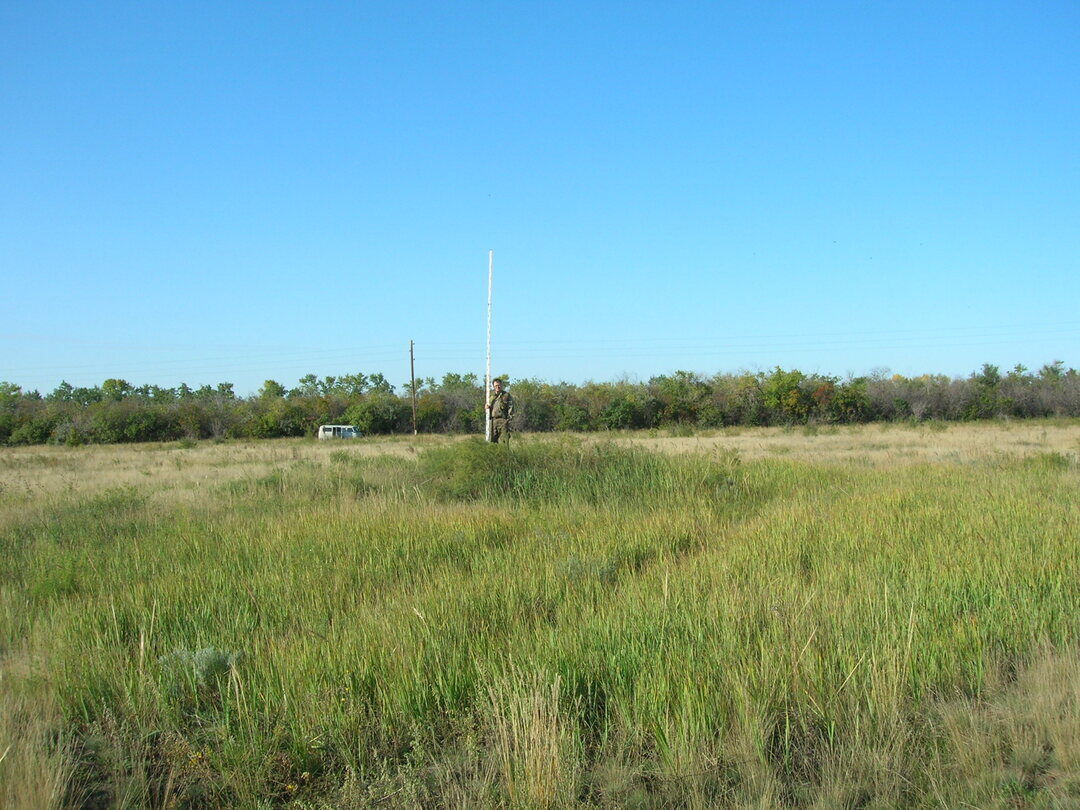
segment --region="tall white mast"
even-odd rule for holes
[[[487,352],[484,399],[485,407],[485,438],[490,441],[491,435],[491,413],[487,406],[491,385],[491,343],[492,321],[492,291],[493,269],[493,250],[489,250],[489,263],[487,309]]]

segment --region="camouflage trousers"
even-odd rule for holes
[[[502,418],[493,418],[491,421],[491,432],[489,440],[493,443],[508,443],[510,434],[509,424],[509,420]]]

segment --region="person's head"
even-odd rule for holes
[[[493,390],[497,393],[501,392],[503,387],[503,381],[499,378],[494,378],[492,381],[492,386]]]

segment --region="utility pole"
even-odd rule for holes
[[[417,435],[417,410],[416,391],[414,361],[414,343],[411,339],[409,348],[410,356],[410,384],[412,404],[412,420],[413,436]]]
[[[489,442],[491,438],[491,412],[487,406],[491,384],[491,343],[492,321],[492,290],[493,268],[493,250],[489,250],[489,262],[487,308],[487,353],[484,396],[485,415],[485,437]]]

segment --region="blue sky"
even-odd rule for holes
[[[707,373],[782,366],[842,375],[886,367],[900,373],[966,374],[983,364],[1080,362],[1080,4],[1069,2],[630,3],[2,3],[0,11],[0,378],[47,392],[64,379],[84,386],[111,377],[164,385],[234,382],[239,393],[253,392],[268,377],[290,384],[305,373],[383,372],[396,385],[408,379],[408,340],[416,340],[418,376],[483,370],[487,251],[495,249],[495,371],[554,380],[641,378],[682,368]]]

